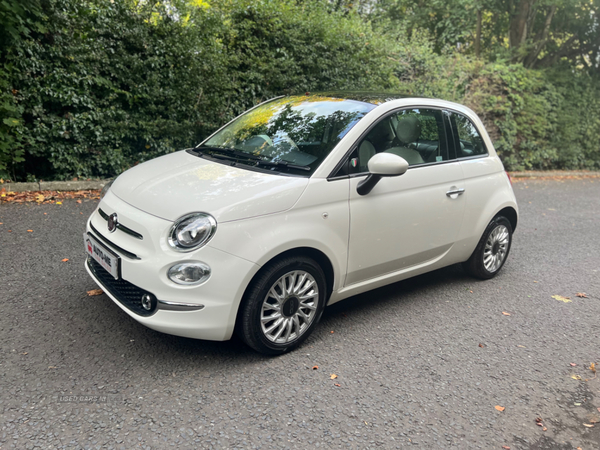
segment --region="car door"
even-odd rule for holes
[[[383,118],[371,128],[357,145],[348,163],[348,167],[354,167],[358,174],[351,175],[349,200],[350,214],[349,248],[346,286],[432,264],[441,259],[451,248],[460,231],[465,207],[465,203],[462,195],[463,176],[461,167],[448,143],[449,125],[442,110],[430,108],[412,108],[396,111]],[[400,176],[382,178],[368,195],[358,195],[357,184],[366,177],[366,159],[380,152],[395,153],[410,162],[406,173]]]

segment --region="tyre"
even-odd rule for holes
[[[317,262],[310,258],[302,257],[286,257],[267,266],[252,282],[247,290],[240,308],[237,331],[242,340],[249,346],[260,353],[271,355],[278,355],[296,348],[311,334],[321,317],[327,298],[327,285],[323,271]]]
[[[469,259],[463,265],[466,271],[471,275],[477,278],[484,279],[490,279],[497,275],[503,266],[508,256],[512,242],[512,238],[513,230],[510,222],[505,216],[496,216],[489,224],[483,234],[475,250]]]

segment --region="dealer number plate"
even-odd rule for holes
[[[108,251],[91,236],[86,233],[84,235],[85,249],[87,253],[116,279],[119,277],[119,257]]]

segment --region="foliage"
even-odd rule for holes
[[[384,23],[388,20],[404,24],[409,37],[413,30],[427,30],[438,53],[448,46],[464,53],[476,55],[479,42],[482,56],[488,60],[509,59],[513,62],[522,62],[528,68],[553,66],[562,59],[566,59],[574,65],[583,65],[599,75],[600,67],[600,0],[429,0],[425,6],[422,0],[371,0],[369,9],[361,8],[365,15],[379,23]]]
[[[498,152],[507,168],[511,170],[564,168],[562,169],[600,169],[600,81],[584,72],[574,70],[566,64],[551,70],[540,71],[527,69],[523,65],[498,62],[485,63],[457,53],[439,54],[434,52],[433,44],[421,35],[413,33],[413,39],[401,46],[397,57],[398,67],[397,75],[407,89],[414,94],[445,99],[465,104],[475,111],[483,121]]]
[[[399,86],[386,62],[387,43],[356,15],[329,14],[325,5],[310,1],[299,7],[294,2],[229,0],[198,6],[184,3],[152,4],[144,2],[51,0],[44,11],[47,16],[47,32],[26,34],[8,53],[2,63],[13,68],[7,88],[12,90],[15,100],[5,108],[20,108],[24,119],[8,123],[14,129],[3,155],[11,162],[0,167],[4,172],[10,167],[12,178],[58,178],[111,176],[140,161],[194,144],[202,137],[250,106],[284,92],[336,88],[391,88]]]
[[[249,107],[276,95],[341,89],[394,90],[466,103],[482,116],[507,168],[600,168],[600,94],[597,48],[589,45],[597,40],[596,1],[565,0],[557,6],[549,33],[535,60],[548,69],[536,70],[525,68],[532,46],[540,42],[534,32],[519,49],[507,45],[511,18],[502,12],[502,0],[432,0],[427,10],[412,0],[347,1],[335,0],[176,0],[165,3],[134,0],[3,0],[0,4],[0,177],[16,180],[110,177],[141,161],[194,144]],[[478,9],[483,11],[482,59],[474,58],[473,44]],[[541,12],[531,25],[538,31],[544,28],[551,1],[537,4]],[[586,20],[574,19],[587,7]]]
[[[20,42],[21,36],[28,36],[33,32],[44,32],[43,16],[40,4],[34,0],[5,0],[0,3],[0,65],[0,175],[5,174],[9,165],[24,162],[23,150],[18,143],[16,127],[20,125],[23,108],[18,105],[14,98],[15,91],[11,87],[11,77],[12,69],[11,65],[6,63],[6,55],[13,44]]]

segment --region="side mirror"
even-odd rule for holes
[[[385,153],[376,153],[368,162],[369,175],[357,185],[357,193],[360,195],[366,195],[372,190],[382,177],[397,176],[404,174],[407,171],[409,164],[405,159],[395,154],[383,152]]]

